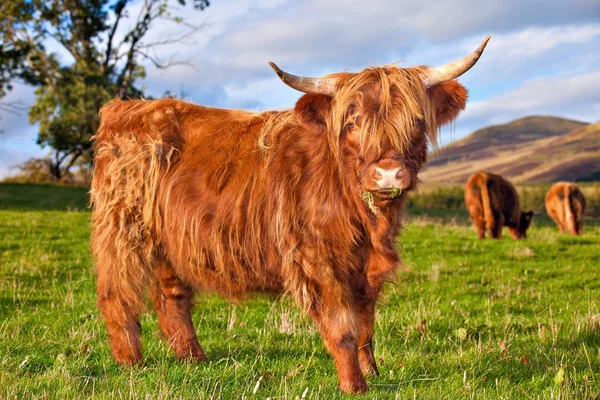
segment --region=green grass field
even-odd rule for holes
[[[525,241],[513,241],[506,233],[503,241],[478,241],[463,212],[416,209],[398,244],[407,269],[399,273],[395,283],[387,286],[377,311],[375,352],[382,376],[369,378],[370,392],[365,398],[475,398],[479,399],[518,398],[599,398],[600,392],[600,227],[596,221],[589,221],[581,237],[561,236],[547,218],[539,218]],[[337,390],[335,368],[310,320],[302,316],[290,300],[257,296],[237,305],[211,295],[200,296],[193,317],[201,344],[211,361],[203,364],[178,363],[160,336],[155,315],[148,311],[142,318],[145,363],[133,369],[118,367],[111,359],[104,326],[95,305],[95,285],[89,250],[89,213],[86,209],[85,189],[47,186],[0,185],[0,398],[189,398],[326,399],[346,397]]]

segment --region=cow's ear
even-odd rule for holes
[[[295,106],[295,112],[298,120],[304,127],[311,128],[324,129],[326,128],[331,117],[332,99],[330,96],[318,94],[306,94],[298,100]]]
[[[454,120],[458,115],[460,111],[464,110],[468,96],[468,90],[456,80],[453,80],[428,88],[428,95],[432,104],[435,109],[437,126],[441,126]]]

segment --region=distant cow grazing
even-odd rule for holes
[[[178,357],[201,360],[206,358],[197,340],[190,314],[193,291],[214,291],[230,298],[242,298],[249,292],[289,293],[314,320],[336,365],[340,388],[346,392],[363,392],[368,389],[363,373],[378,373],[372,346],[375,303],[381,288],[400,261],[394,240],[400,228],[406,192],[416,187],[418,173],[427,155],[427,143],[435,143],[439,126],[451,122],[465,106],[468,91],[454,79],[473,66],[487,44],[488,37],[475,53],[445,66],[405,68],[390,66],[369,68],[359,73],[338,73],[318,78],[298,77],[271,65],[284,83],[304,93],[293,109],[259,113],[203,107],[171,99],[158,100],[113,101],[101,109],[101,125],[96,137],[95,164],[91,196],[93,204],[92,249],[96,264],[98,302],[108,329],[113,356],[121,364],[134,364],[142,360],[139,317],[148,286],[160,326]]]
[[[507,226],[512,236],[516,239],[525,238],[527,230],[531,222],[533,211],[521,212],[518,194],[512,184],[498,175],[481,171],[471,176],[468,180],[465,187],[465,203],[480,239],[484,239],[486,227],[491,238],[501,238],[502,227]]]
[[[561,233],[566,229],[567,233],[574,235],[580,235],[583,231],[583,213],[585,209],[585,198],[579,187],[569,182],[558,182],[553,185],[548,192],[545,199],[545,203],[546,209],[549,215],[555,222],[558,226]]]

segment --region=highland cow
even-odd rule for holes
[[[545,206],[549,216],[553,219],[558,226],[561,233],[566,229],[567,233],[574,235],[580,235],[583,231],[583,215],[585,208],[585,198],[579,187],[569,182],[558,182],[553,185],[548,192],[545,199]]]
[[[369,68],[359,73],[338,73],[318,78],[294,76],[271,64],[283,83],[304,93],[293,109],[260,113],[202,107],[173,99],[114,101],[101,108],[101,125],[97,133],[93,184],[92,249],[96,264],[98,303],[108,328],[113,357],[121,364],[136,364],[142,359],[139,316],[148,286],[161,329],[179,358],[207,359],[197,340],[190,313],[194,291],[212,291],[236,300],[251,292],[288,293],[313,318],[336,365],[340,388],[346,392],[364,392],[368,388],[363,374],[378,372],[372,346],[375,304],[382,286],[400,262],[395,240],[400,228],[407,192],[415,187],[419,170],[426,159],[427,143],[436,144],[439,127],[452,121],[465,106],[468,91],[454,79],[473,66],[487,44],[488,37],[474,54],[444,66],[404,68],[390,66]]]
[[[507,226],[513,238],[518,239],[525,238],[533,216],[533,211],[521,212],[518,194],[512,184],[498,175],[481,171],[469,177],[465,187],[465,203],[471,219],[478,233],[479,239],[484,239],[486,227],[491,238],[500,239],[503,226]]]

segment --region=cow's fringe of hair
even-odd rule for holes
[[[333,115],[333,127],[332,131],[336,136],[331,140],[339,143],[339,135],[350,116],[347,112],[353,104],[365,109],[370,109],[374,111],[364,116],[361,125],[361,149],[366,153],[373,151],[379,155],[383,147],[392,148],[403,152],[410,151],[411,137],[420,122],[424,123],[426,133],[430,143],[433,147],[437,146],[439,128],[436,122],[435,111],[429,100],[426,89],[420,76],[421,68],[409,68],[403,69],[390,65],[383,67],[369,68],[358,74],[334,74],[330,76],[338,76],[338,84],[339,90],[334,94]],[[362,103],[374,100],[379,107],[374,108]],[[369,99],[365,98],[364,92],[370,93]]]
[[[420,123],[424,124],[429,143],[437,149],[439,129],[435,116],[435,108],[430,102],[421,78],[422,68],[400,68],[393,65],[388,66],[369,68],[358,74],[339,73],[328,75],[338,79],[338,90],[333,96],[331,121],[326,121],[330,126],[328,139],[331,151],[339,158],[339,143],[340,135],[351,116],[347,114],[353,105],[363,109],[373,109],[373,113],[364,116],[361,123],[361,142],[360,146],[364,153],[373,152],[379,156],[383,147],[396,149],[404,153],[411,150],[411,136]],[[259,139],[259,147],[268,148],[269,139],[281,132],[286,125],[297,124],[293,109],[267,115]],[[375,99],[379,108],[374,109],[363,103]],[[371,95],[367,100],[363,94],[366,88]]]

